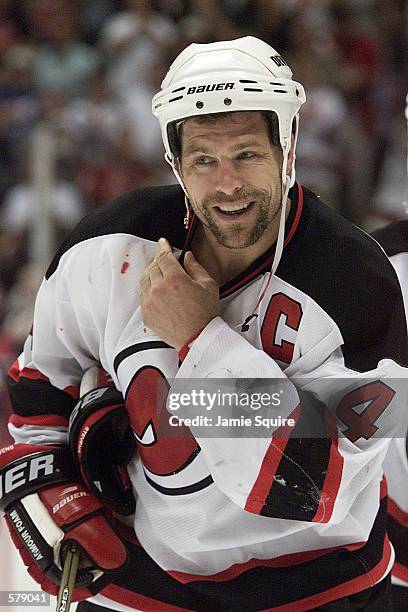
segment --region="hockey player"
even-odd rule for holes
[[[74,594],[79,610],[330,610],[389,610],[389,573],[395,556],[386,536],[386,494],[382,477],[382,463],[406,398],[398,380],[406,376],[407,346],[402,298],[394,270],[377,243],[329,209],[312,193],[295,182],[295,153],[299,110],[306,97],[283,58],[267,44],[250,36],[238,40],[190,46],[175,59],[152,106],[161,125],[166,154],[182,186],[137,189],[84,219],[60,249],[49,268],[37,298],[32,332],[10,374],[10,392],[14,408],[9,427],[16,443],[0,452],[1,501],[12,536],[30,572],[46,591],[57,592],[66,543],[75,541],[84,554]],[[172,435],[166,397],[179,382],[226,378],[238,387],[240,379],[267,379],[285,389],[279,416],[292,418],[296,427],[272,429],[262,436],[216,436],[193,425],[183,426],[178,437]],[[124,407],[111,387],[94,389],[75,406],[83,372],[96,364],[103,366],[124,398]],[[306,439],[295,435],[308,414],[298,397],[306,391],[321,407],[320,433]],[[125,463],[136,499],[131,536],[111,511],[133,511],[122,469]],[[70,438],[74,461],[67,451],[67,428],[70,415]],[[345,435],[337,435],[335,421]]]
[[[391,441],[384,465],[388,486],[388,533],[395,549],[396,559],[392,571],[394,607],[404,609],[408,606],[408,501],[407,487],[400,485],[408,479],[408,434],[403,437],[397,437]],[[374,232],[373,236],[381,245],[389,257],[400,281],[407,320],[408,318],[408,220],[404,218]],[[408,96],[407,94],[405,112],[405,116],[408,126]],[[407,156],[407,175],[408,173],[408,154]]]

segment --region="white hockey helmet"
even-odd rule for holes
[[[284,60],[271,46],[251,35],[239,39],[205,44],[192,44],[182,51],[172,64],[162,83],[162,90],[153,97],[152,110],[160,123],[167,161],[175,168],[175,160],[178,155],[177,127],[182,120],[193,116],[236,111],[271,111],[277,114],[279,128],[279,138],[283,153],[283,167],[282,178],[285,183],[288,154],[290,150],[292,133],[297,139],[298,113],[301,106],[305,101],[305,93],[302,85],[292,80],[292,72]],[[291,187],[295,179],[294,163],[289,178]]]

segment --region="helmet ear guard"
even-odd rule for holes
[[[172,155],[173,159],[179,158],[181,154],[181,143],[179,137],[179,122],[175,121],[167,124],[167,139],[169,144],[169,148]]]

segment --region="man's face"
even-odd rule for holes
[[[265,233],[278,212],[281,204],[281,176],[282,154],[280,148],[271,144],[266,120],[260,112],[237,112],[215,118],[187,119],[182,128],[182,148],[180,170],[193,209],[202,223],[215,237],[220,244],[231,249],[243,249],[256,243]]]

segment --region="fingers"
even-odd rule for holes
[[[150,282],[152,287],[157,284],[163,280],[163,274],[160,268],[157,264],[156,262],[149,267],[149,274]]]
[[[142,299],[144,299],[144,296],[149,292],[151,287],[151,283],[149,274],[145,272],[141,278],[140,280],[141,298]]]
[[[153,287],[163,280],[163,275],[160,269],[157,264],[156,259],[154,259],[145,270],[140,280],[140,285],[143,291],[149,291]]]
[[[140,280],[140,284],[142,291],[147,292],[153,287],[159,284],[163,279],[165,275],[167,276],[171,273],[179,274],[186,276],[185,272],[173,254],[169,242],[164,238],[160,238],[157,244],[157,254],[150,264],[146,267]]]
[[[145,286],[149,286],[153,283],[163,278],[163,275],[159,266],[158,265],[158,256],[166,254],[170,254],[172,253],[170,245],[165,238],[160,238],[157,244],[156,251],[156,256],[145,269],[142,276],[140,280],[140,284],[145,287]]]
[[[186,277],[186,273],[172,252],[170,245],[165,238],[160,238],[157,245],[157,254],[154,261],[160,270],[163,276],[172,275],[179,275],[182,277]]]
[[[213,281],[213,279],[208,273],[206,269],[195,259],[194,254],[190,251],[188,251],[185,256],[184,263],[185,269],[192,279],[196,281],[201,283],[206,282]]]
[[[184,270],[172,252],[170,244],[165,238],[160,238],[157,244],[157,252],[156,256],[149,266],[145,270],[141,280],[141,287],[145,290],[155,286],[166,277],[173,277],[175,281],[177,277],[185,279],[189,277],[191,279],[202,284],[215,283],[214,279],[210,276],[206,270],[195,258],[191,251],[187,252],[184,259]]]

